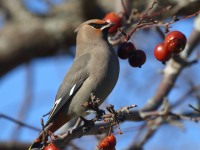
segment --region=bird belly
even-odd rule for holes
[[[117,63],[112,61],[110,61],[107,66],[98,67],[99,70],[95,70],[86,80],[83,84],[81,88],[79,90],[75,95],[72,100],[69,106],[69,110],[68,111],[77,116],[77,115],[84,116],[86,113],[86,111],[84,107],[80,107],[80,105],[82,105],[86,102],[91,101],[91,94],[92,92],[95,96],[95,97],[100,99],[100,104],[104,101],[111,92],[115,86],[117,82],[119,74],[119,65],[117,61]],[[102,75],[101,76],[97,76],[97,74],[100,74]],[[101,73],[103,70],[104,74],[101,74]]]

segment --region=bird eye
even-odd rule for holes
[[[92,23],[88,25],[92,26],[94,28],[98,29],[102,28],[105,24],[98,24]]]

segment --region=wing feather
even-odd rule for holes
[[[81,87],[84,82],[89,76],[88,65],[89,60],[90,62],[90,54],[85,54],[75,59],[74,62],[66,75],[57,93],[55,101],[52,109],[51,110],[49,117],[45,126],[46,126],[51,122],[52,122],[54,117],[63,106],[69,102],[70,102],[70,100],[76,93]]]

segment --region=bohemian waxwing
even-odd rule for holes
[[[45,125],[46,128],[50,123],[54,124],[48,129],[52,132],[54,132],[74,117],[86,115],[86,109],[81,105],[86,102],[91,100],[91,93],[92,93],[101,100],[100,105],[111,92],[116,84],[119,74],[119,65],[118,58],[113,48],[109,43],[107,37],[109,28],[113,26],[113,24],[97,19],[92,19],[81,24],[75,31],[77,33],[76,44],[76,53],[74,61],[58,90],[53,107],[51,110],[49,117]],[[35,149],[41,149],[42,143],[41,132],[38,137],[31,146],[28,150]]]

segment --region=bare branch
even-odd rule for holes
[[[0,114],[0,118],[3,118],[13,122],[20,125],[21,126],[26,127],[33,130],[38,131],[39,131],[41,130],[37,128],[32,126],[20,121],[10,117],[3,114]]]
[[[32,96],[33,88],[33,80],[32,76],[33,74],[31,65],[28,62],[26,65],[26,83],[25,81],[26,85],[24,95],[23,101],[22,101],[20,110],[19,111],[17,119],[22,121],[25,120],[27,114],[30,109],[32,103],[33,95]],[[21,126],[19,123],[13,130],[11,135],[11,139],[14,140],[16,140],[19,135],[21,127]]]
[[[188,47],[187,45],[184,51],[180,56],[179,59],[171,59],[166,66],[164,70],[164,72],[162,80],[154,95],[154,97],[150,100],[148,102],[143,109],[145,111],[150,110],[154,110],[158,108],[161,104],[164,97],[168,97],[167,96],[172,89],[176,81],[176,80],[184,68],[188,67],[188,63],[186,63],[192,51],[194,51],[194,47],[197,44],[194,42],[193,41],[197,39],[191,37],[188,40]],[[190,51],[190,53],[187,52]],[[187,53],[187,55],[184,54]],[[197,36],[195,37],[197,38]],[[193,45],[194,43],[195,45]]]
[[[197,112],[199,112],[200,114],[200,110],[196,108],[190,104],[189,103],[189,107],[190,107]]]
[[[12,142],[0,142],[0,149],[3,150],[27,150],[30,145],[30,143],[26,143]]]
[[[33,17],[25,8],[23,5],[23,4],[22,0],[2,0],[1,4],[4,9],[6,9],[13,20],[20,21],[26,21]]]

